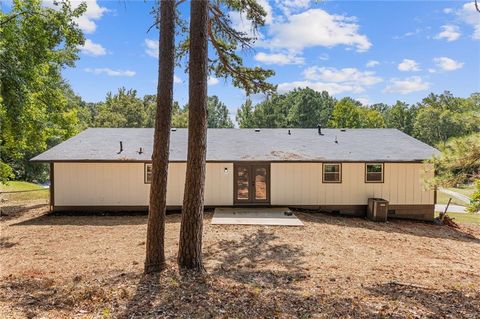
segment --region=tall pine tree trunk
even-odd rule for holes
[[[186,177],[182,213],[178,259],[179,269],[189,269],[203,272],[202,241],[204,196],[206,161],[207,121],[207,81],[208,71],[207,67],[208,51],[208,0],[196,0],[191,2],[189,57],[189,111],[188,134],[188,148]]]
[[[157,89],[157,104],[152,162],[152,180],[150,190],[150,196],[146,248],[146,258],[144,268],[145,273],[159,272],[166,267],[164,248],[166,200],[170,137],[173,97],[173,89],[175,58],[175,0],[162,0],[160,3],[160,30],[158,84]]]

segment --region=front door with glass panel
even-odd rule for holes
[[[262,204],[260,203],[268,204],[270,199],[269,191],[270,191],[269,183],[270,177],[270,164],[260,164],[256,163],[242,164],[239,163],[234,165],[235,174],[234,187],[235,194],[234,195],[235,203],[239,204],[243,203],[248,204]]]

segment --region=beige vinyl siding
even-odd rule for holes
[[[393,205],[407,205],[434,204],[434,191],[426,189],[423,179],[434,176],[431,165],[419,163],[384,163],[384,183],[365,183],[365,163],[342,163],[342,183],[337,184],[331,183],[322,183],[322,163],[271,163],[271,205],[366,205],[369,197],[377,197],[386,199]]]
[[[54,172],[55,206],[148,206],[150,184],[144,184],[144,163],[54,163]],[[233,163],[207,163],[206,174],[205,205],[233,205]],[[167,196],[167,206],[181,206],[183,198],[186,163],[170,163]],[[226,174],[224,168],[229,169]]]

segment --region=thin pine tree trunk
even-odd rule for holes
[[[170,137],[173,97],[173,85],[175,61],[175,0],[162,0],[160,3],[160,24],[159,59],[158,81],[157,92],[157,104],[152,162],[152,179],[150,193],[149,211],[147,228],[146,257],[144,268],[145,273],[161,272],[166,266],[164,249],[165,223],[166,200]]]
[[[208,0],[196,0],[191,2],[189,56],[189,111],[188,134],[188,148],[186,177],[182,213],[178,259],[179,269],[188,269],[203,272],[202,243],[204,196],[206,160],[207,124],[207,81],[208,71],[207,67],[208,49],[208,36],[207,32],[208,20]]]

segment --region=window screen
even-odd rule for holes
[[[327,163],[323,165],[323,182],[326,183],[340,183],[341,181],[341,164],[337,163]]]
[[[376,164],[366,164],[366,182],[383,182],[383,164],[379,163],[374,163]]]

